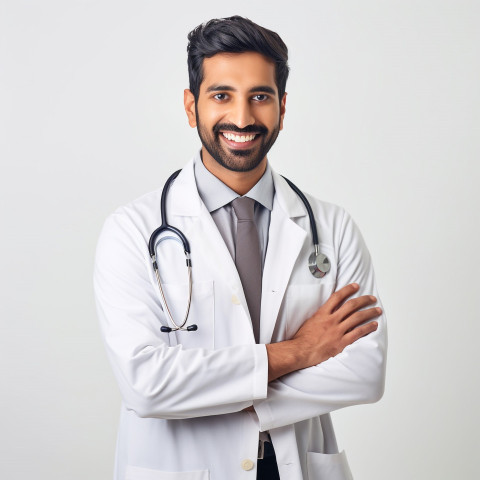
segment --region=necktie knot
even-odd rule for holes
[[[236,216],[238,221],[254,221],[254,212],[255,200],[248,197],[238,197],[232,201],[232,205]]]

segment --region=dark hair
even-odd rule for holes
[[[260,26],[248,19],[240,16],[233,16],[228,18],[214,19],[198,26],[188,34],[188,68],[190,89],[197,101],[203,78],[203,59],[211,57],[218,53],[226,52],[231,53],[238,53],[251,51],[260,53],[272,60],[275,64],[275,79],[280,102],[284,94],[289,71],[288,62],[288,48],[277,33]]]

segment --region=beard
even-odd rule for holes
[[[280,129],[280,120],[271,132],[263,125],[250,125],[242,129],[237,127],[233,124],[219,123],[213,126],[211,134],[201,122],[196,112],[197,130],[202,144],[215,161],[228,170],[238,172],[247,172],[256,168],[263,160],[277,139]],[[229,148],[220,138],[221,130],[238,133],[248,134],[255,133],[260,136],[255,146],[249,149],[238,150]]]

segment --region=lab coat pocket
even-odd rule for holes
[[[311,284],[295,284],[288,287],[286,293],[286,324],[285,331],[286,339],[292,338],[304,322],[315,313],[318,308],[326,302],[335,289],[335,283],[319,279],[317,283]]]
[[[192,288],[192,299],[188,318],[185,327],[195,324],[199,328],[195,331],[174,331],[169,334],[171,345],[181,344],[185,348],[195,348],[200,347],[210,349],[214,349],[214,285],[212,280],[205,282],[194,282]],[[180,326],[183,322],[188,303],[189,295],[189,288],[188,284],[166,283],[163,286],[168,305],[175,323]],[[169,322],[168,326],[173,326]]]
[[[328,454],[312,452],[307,452],[307,464],[308,480],[354,480],[350,470],[345,452],[345,450],[337,454]]]
[[[127,466],[125,480],[209,480],[210,476],[208,470],[180,472],[169,472],[133,466]]]

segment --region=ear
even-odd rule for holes
[[[283,128],[283,122],[286,110],[286,103],[287,93],[285,92],[282,99],[280,103],[280,130],[284,129]]]
[[[184,89],[184,105],[185,111],[187,115],[189,125],[193,128],[197,127],[196,118],[196,114],[195,99],[193,93],[188,89]]]

